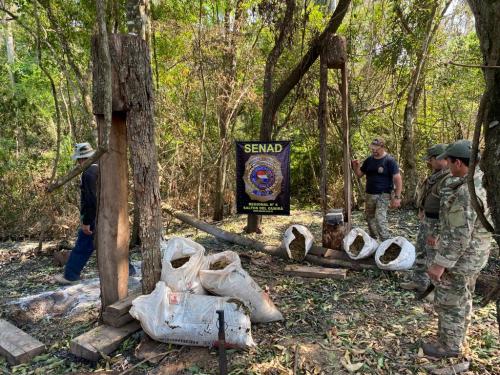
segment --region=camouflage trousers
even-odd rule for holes
[[[390,238],[390,234],[388,229],[387,216],[387,212],[391,199],[391,195],[387,193],[380,194],[366,194],[365,211],[365,215],[367,222],[370,236],[376,239],[383,241]]]
[[[446,345],[453,350],[460,350],[464,343],[468,327],[471,320],[473,296],[476,280],[480,273],[475,273],[467,275],[456,273],[447,269],[440,282],[436,283],[434,306],[438,316],[438,338],[440,342]]]
[[[430,284],[430,279],[427,273],[427,269],[434,257],[436,252],[436,248],[427,244],[427,237],[433,234],[440,219],[429,218],[424,216],[420,223],[415,248],[416,254],[416,258],[413,271],[412,280],[422,286],[422,289],[426,289]]]

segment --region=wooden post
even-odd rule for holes
[[[344,158],[343,162],[344,182],[343,192],[344,194],[344,220],[346,233],[350,231],[352,224],[352,215],[351,200],[352,194],[351,171],[350,140],[350,134],[348,114],[348,75],[347,62],[344,62],[342,69],[341,67],[342,83],[342,114],[343,136],[343,152]]]
[[[328,69],[326,55],[327,54],[323,53],[320,56],[320,89],[319,93],[318,116],[319,139],[320,147],[320,197],[322,213],[325,215],[328,207],[327,194],[328,161],[327,144],[328,130],[327,132],[328,102],[327,88],[328,82]]]
[[[129,245],[128,194],[128,183],[127,142],[127,134],[124,114],[113,113],[112,122],[109,138],[109,150],[101,158],[99,164],[99,186],[96,245],[98,265],[100,277],[102,308],[126,297],[128,290],[128,261]],[[104,116],[98,114],[97,121],[99,131],[104,128]]]

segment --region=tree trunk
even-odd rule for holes
[[[324,216],[326,213],[328,208],[327,193],[328,159],[327,146],[327,130],[328,108],[327,104],[328,102],[328,69],[326,61],[326,57],[323,53],[320,58],[320,84],[319,93],[318,116],[319,139],[320,149],[320,196],[321,208]]]
[[[15,59],[15,53],[14,40],[11,26],[10,21],[7,20],[7,15],[4,14],[1,22],[3,27],[4,41],[6,49],[7,63],[7,69],[12,90],[14,91],[15,87],[15,80],[14,75],[12,69]]]
[[[149,50],[145,41],[138,37],[129,35],[122,38],[123,50],[123,68],[119,71],[124,73],[120,79],[124,87],[126,94],[125,102],[127,110],[127,133],[130,150],[137,209],[139,210],[139,233],[140,245],[143,261],[143,294],[151,293],[160,277],[161,269],[160,241],[161,237],[161,201],[160,194],[157,152],[155,143],[152,75],[149,56]]]
[[[485,105],[482,120],[484,132],[485,147],[481,165],[484,174],[484,184],[487,191],[488,204],[490,208],[496,235],[495,240],[500,243],[500,161],[499,155],[500,149],[500,68],[485,68],[483,71],[486,85],[485,92]],[[500,1],[467,0],[475,16],[477,34],[480,41],[480,45],[483,56],[483,65],[488,66],[500,66],[500,23]]]
[[[238,105],[238,103],[231,104],[235,91],[237,67],[237,36],[240,30],[243,9],[242,8],[242,1],[238,0],[235,5],[234,10],[234,22],[231,21],[231,14],[233,9],[230,5],[226,8],[224,18],[224,37],[225,45],[223,59],[223,80],[218,113],[220,148],[220,153],[217,164],[216,187],[214,201],[214,209],[213,218],[216,222],[222,220],[224,215],[224,194],[226,183],[228,157],[231,134],[230,133],[230,126],[235,118],[234,113],[236,112],[233,107]]]
[[[414,206],[416,188],[418,183],[418,176],[416,166],[416,155],[414,135],[414,124],[417,112],[420,95],[422,91],[422,78],[425,65],[427,61],[429,49],[435,34],[443,17],[452,0],[447,1],[439,17],[434,21],[439,4],[439,0],[436,0],[431,11],[426,29],[425,38],[422,42],[422,46],[416,57],[417,61],[416,65],[412,73],[403,120],[403,135],[401,145],[402,168],[404,173],[404,189],[403,206]]]

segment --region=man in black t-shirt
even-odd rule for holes
[[[372,155],[363,161],[361,166],[359,160],[352,160],[352,166],[355,173],[359,178],[366,174],[366,193],[365,212],[369,230],[371,236],[382,241],[390,238],[387,222],[387,211],[388,207],[396,208],[400,207],[401,202],[402,178],[399,172],[399,166],[393,157],[386,152],[384,139],[376,138],[371,142],[370,147]]]

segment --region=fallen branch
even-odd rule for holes
[[[468,64],[457,63],[450,61],[448,61],[448,62],[444,64],[449,65],[447,64],[461,67],[463,67],[489,69],[499,69],[500,67],[500,66],[490,66],[486,65]]]
[[[172,208],[165,204],[161,207],[165,212],[179,220],[207,233],[211,234],[217,238],[236,244],[254,249],[280,258],[289,259],[285,250],[280,246],[275,246],[267,245],[261,242],[239,235],[225,231],[203,221],[197,219],[190,215]],[[319,266],[336,268],[343,267],[355,270],[368,269],[377,269],[376,265],[369,262],[357,262],[350,259],[344,252],[313,246],[309,253],[305,258],[306,261]]]

